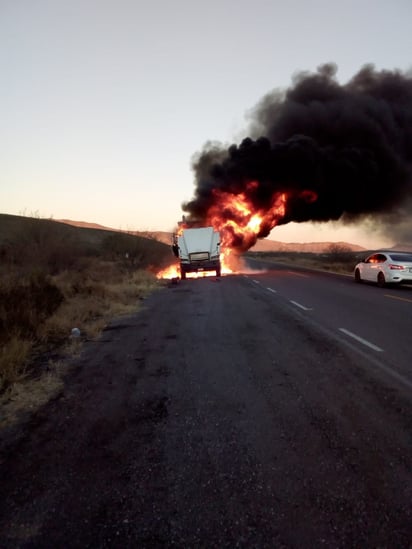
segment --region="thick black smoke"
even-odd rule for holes
[[[295,222],[340,220],[344,222],[355,222],[369,218],[381,223],[389,219],[398,221],[404,233],[408,231],[412,200],[412,76],[396,71],[377,71],[371,66],[365,66],[344,86],[336,81],[336,66],[329,64],[320,67],[315,74],[303,73],[296,77],[292,86],[283,93],[276,91],[264,97],[253,111],[249,133],[251,137],[244,139],[240,145],[233,145],[226,149],[210,144],[196,156],[193,165],[196,181],[194,198],[182,206],[192,219],[206,219],[208,210],[216,201],[213,189],[236,193],[244,192],[247,182],[258,181],[258,185],[249,196],[256,208],[269,207],[274,194],[284,191],[292,192],[293,199],[288,202],[286,214],[281,223]],[[313,202],[302,191],[314,191],[318,198]],[[259,236],[267,236],[269,231],[266,227]]]

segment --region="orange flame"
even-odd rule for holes
[[[156,277],[159,279],[168,279],[179,278],[180,276],[179,266],[178,264],[174,264],[167,267],[156,273]]]
[[[163,269],[156,274],[157,279],[170,279],[180,278],[180,269],[179,264],[173,264]],[[230,255],[230,250],[226,250],[226,251],[222,253],[220,257],[221,261],[221,271],[222,275],[232,274],[236,269],[232,259],[231,262]],[[215,271],[200,271],[198,272],[186,272],[186,278],[200,278],[214,276],[216,275]],[[230,263],[232,266],[231,268]]]
[[[254,245],[258,238],[267,236],[273,228],[281,222],[286,214],[287,201],[292,197],[294,193],[280,192],[274,194],[269,203],[259,208],[255,207],[252,199],[254,191],[259,187],[259,181],[251,181],[245,185],[244,191],[237,194],[217,189],[212,191],[215,199],[208,211],[203,226],[211,226],[221,234],[221,253],[222,274],[229,274],[237,271],[239,262],[239,252],[245,251]],[[157,278],[178,278],[180,274],[179,265],[175,264],[158,273]],[[317,194],[310,190],[295,193],[295,197],[310,203],[317,200]],[[199,273],[187,273],[187,277],[193,278],[207,276],[213,276],[214,272],[201,272]],[[185,228],[183,222],[176,231],[180,235]]]
[[[269,208],[254,209],[252,202],[247,196],[246,191],[237,195],[223,191],[215,190],[214,193],[216,200],[208,212],[207,217],[207,224],[211,225],[222,233],[222,248],[227,249],[238,248],[245,250],[253,246],[259,236],[263,234],[268,234],[273,227],[285,216],[287,195],[286,193],[279,193],[275,195]],[[249,185],[249,189],[253,189],[258,183],[253,182]]]

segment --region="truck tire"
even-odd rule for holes
[[[183,268],[180,269],[181,279],[184,280],[186,279],[186,273]]]
[[[216,270],[216,275],[217,277],[221,277],[221,267],[219,266]]]

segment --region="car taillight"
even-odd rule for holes
[[[402,270],[406,269],[406,267],[402,265],[389,264],[388,266],[390,270]]]

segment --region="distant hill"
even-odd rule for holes
[[[151,239],[167,244],[171,244],[172,234],[174,234],[170,232],[156,231],[133,231],[120,229],[116,229],[98,224],[89,222],[72,220],[64,219],[56,220],[56,221],[62,223],[77,227],[84,228],[95,229],[113,232],[120,232]]]
[[[171,254],[170,246],[144,233],[129,233],[108,228],[98,224],[79,221],[45,219],[5,214],[0,214],[0,253],[6,254],[10,250],[17,251],[27,239],[31,239],[35,248],[42,249],[50,249],[54,247],[60,250],[68,250],[74,247],[79,247],[78,253],[87,255],[122,254],[126,253],[131,257],[138,256],[144,259],[143,263],[155,265],[165,264],[170,258]]]
[[[88,228],[102,230],[106,230],[112,232],[118,232],[121,230],[117,230],[109,227],[94,223],[64,219],[58,219],[57,222],[66,224],[77,227],[84,228]]]
[[[392,247],[391,249],[398,251],[403,251],[412,252],[412,243],[408,242],[410,243],[398,243],[393,246]]]
[[[255,246],[251,248],[251,251],[260,252],[296,252],[323,253],[327,252],[331,245],[335,245],[344,247],[351,251],[365,251],[364,247],[354,244],[340,241],[338,242],[322,242],[300,243],[286,243],[265,238],[258,241]],[[172,239],[172,233],[163,231],[118,231],[154,239],[166,244],[170,244]],[[97,229],[115,231],[115,229],[109,228],[98,224],[81,221],[63,220],[57,220],[64,223],[80,227]]]

